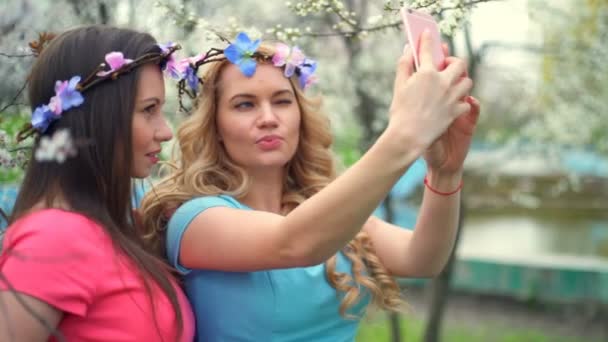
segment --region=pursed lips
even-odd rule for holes
[[[256,140],[256,143],[259,143],[263,141],[267,141],[268,142],[276,140],[283,140],[283,138],[281,136],[272,134],[274,135],[266,135]]]

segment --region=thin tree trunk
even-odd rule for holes
[[[401,334],[400,319],[400,314],[393,312],[389,312],[389,320],[391,336],[390,341],[393,342],[401,342],[402,340]],[[390,192],[384,200],[384,205],[386,212],[385,218],[388,223],[393,223],[394,219],[394,213],[392,205],[392,197]]]
[[[451,280],[455,261],[455,255],[462,229],[465,216],[465,210],[464,202],[461,196],[460,205],[460,212],[457,231],[454,246],[444,270],[440,273],[438,277],[431,282],[431,288],[432,294],[428,321],[425,330],[423,342],[436,342],[440,341],[440,333],[443,316],[449,293]]]

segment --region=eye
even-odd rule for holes
[[[276,104],[281,105],[288,105],[292,104],[293,101],[291,99],[287,99],[288,98],[284,99],[280,99],[275,102]]]
[[[143,111],[147,114],[151,115],[155,114],[157,106],[156,104],[152,104],[146,107],[145,107]]]
[[[253,102],[249,101],[242,101],[244,102],[239,102],[236,104],[235,104],[234,108],[239,109],[249,109],[254,107],[254,106]]]

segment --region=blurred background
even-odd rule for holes
[[[442,274],[433,280],[405,279],[401,281],[410,310],[400,316],[371,311],[360,331],[357,341],[608,341],[608,64],[608,0],[419,0],[404,2],[434,14],[453,53],[468,60],[469,73],[475,82],[474,95],[482,102],[482,116],[472,149],[466,163],[460,229],[455,253]],[[60,32],[75,25],[97,23],[125,26],[150,32],[161,42],[172,41],[182,44],[182,56],[205,52],[217,42],[217,32],[230,37],[241,29],[254,36],[291,42],[319,61],[319,82],[311,91],[323,94],[325,109],[331,119],[335,138],[334,151],[345,168],[354,163],[385,127],[396,62],[406,41],[397,12],[404,1],[359,0],[257,1],[233,0],[122,0],[1,0],[0,21],[0,208],[9,213],[22,177],[28,142],[15,146],[14,134],[31,116],[23,90],[28,71],[34,59],[28,44],[42,32]],[[414,227],[426,168],[421,159],[402,178],[376,214],[405,227]],[[174,82],[168,80],[166,112],[175,127],[185,115],[179,112]],[[6,220],[0,217],[0,227],[6,227]]]

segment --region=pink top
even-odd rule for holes
[[[39,299],[63,312],[63,317],[57,328],[68,341],[176,341],[177,327],[174,312],[167,297],[151,282],[156,315],[156,323],[143,281],[129,258],[112,245],[111,239],[99,225],[81,214],[55,209],[45,209],[28,215],[20,219],[8,228],[0,256],[0,272],[17,291]],[[184,329],[181,341],[192,341],[194,336],[194,320],[191,308],[182,291],[176,286],[184,323]],[[0,281],[0,290],[6,290],[7,286]]]

